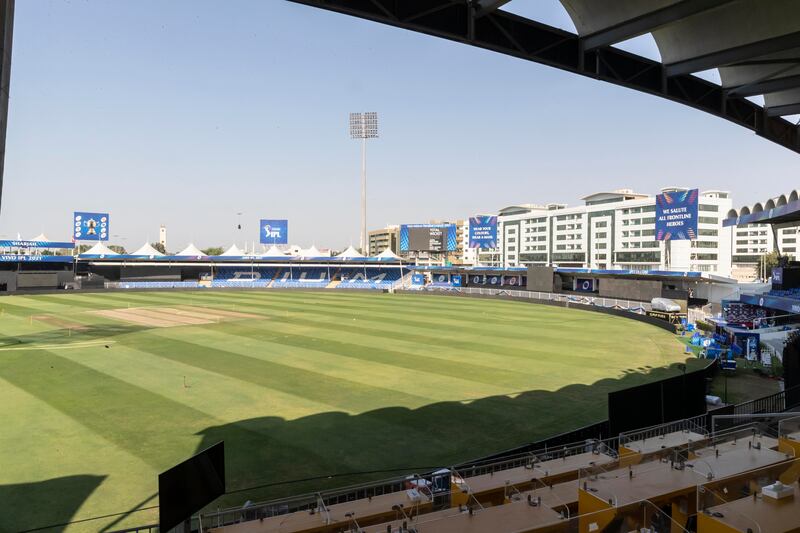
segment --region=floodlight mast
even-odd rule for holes
[[[361,160],[361,221],[360,242],[361,254],[369,256],[367,235],[366,212],[366,140],[371,139],[378,138],[378,117],[376,112],[365,112],[363,113],[350,113],[350,135],[352,139],[359,139],[362,141]]]

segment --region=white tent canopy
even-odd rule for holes
[[[383,259],[399,259],[399,256],[394,253],[390,248],[387,248],[375,257]]]
[[[279,257],[286,256],[286,254],[281,250],[274,245],[272,245],[266,252],[261,255],[261,257]]]
[[[104,244],[102,242],[98,242],[88,250],[81,255],[94,255],[107,256],[120,255],[113,251]]]
[[[341,253],[336,256],[340,258],[361,258],[366,257],[360,253],[351,245],[345,250]]]
[[[187,247],[176,255],[178,256],[195,257],[204,256],[205,254],[200,250],[191,242]]]
[[[32,239],[31,238],[32,241],[43,242],[50,242],[50,238],[49,240],[43,233],[40,233],[40,234]]]
[[[220,255],[223,256],[241,256],[245,255],[243,251],[237,247],[236,243],[232,244],[230,248]]]
[[[316,257],[320,257],[323,255],[313,244],[310,248],[301,251],[300,256],[303,257],[309,258]]]
[[[146,242],[144,245],[130,255],[141,256],[163,256],[164,254],[154,248],[151,244]]]

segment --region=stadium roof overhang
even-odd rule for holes
[[[751,206],[745,206],[737,210],[731,209],[723,221],[723,227],[745,225],[754,223],[769,224],[776,228],[796,225],[800,224],[800,191],[795,190],[775,198],[771,198],[764,202],[758,202]]]
[[[800,153],[800,135],[797,125],[781,117],[800,113],[800,3],[793,0],[597,0],[560,0],[577,28],[576,35],[500,9],[511,0],[289,0],[294,2],[347,14],[503,53],[656,95],[705,111],[738,124],[773,142]],[[612,47],[618,43],[648,33],[653,35],[663,61],[655,61]],[[721,84],[711,83],[692,74],[715,68],[719,70]],[[764,107],[746,98],[763,94]]]

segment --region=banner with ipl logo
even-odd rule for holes
[[[107,241],[109,238],[109,213],[74,212],[73,219],[73,229],[72,233],[75,241]]]
[[[275,245],[280,244],[288,244],[288,220],[284,219],[262,219],[260,222],[260,244],[271,244]]]

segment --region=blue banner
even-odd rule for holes
[[[109,238],[109,213],[78,212],[74,212],[72,233],[75,241],[107,241]]]
[[[594,292],[594,280],[592,279],[580,278],[576,278],[575,285],[575,290],[579,292]]]
[[[71,242],[43,241],[13,240],[0,240],[0,248],[39,248],[62,249],[72,249],[76,246]]]
[[[412,274],[412,285],[418,286],[422,286],[425,282],[424,275],[420,273],[416,273]]]
[[[699,190],[697,188],[692,190],[663,193],[656,197],[656,240],[694,240],[697,236]]]
[[[462,285],[462,276],[459,274],[453,274],[451,277],[451,282],[454,287],[461,287]]]
[[[482,249],[491,248],[497,248],[497,216],[478,216],[469,218],[469,248],[478,248]]]
[[[288,244],[288,220],[284,219],[262,219],[260,222],[260,243],[273,245],[282,244]]]
[[[30,255],[2,254],[4,255],[0,255],[0,262],[38,262],[61,263],[69,263],[73,262],[73,256],[52,256]]]

